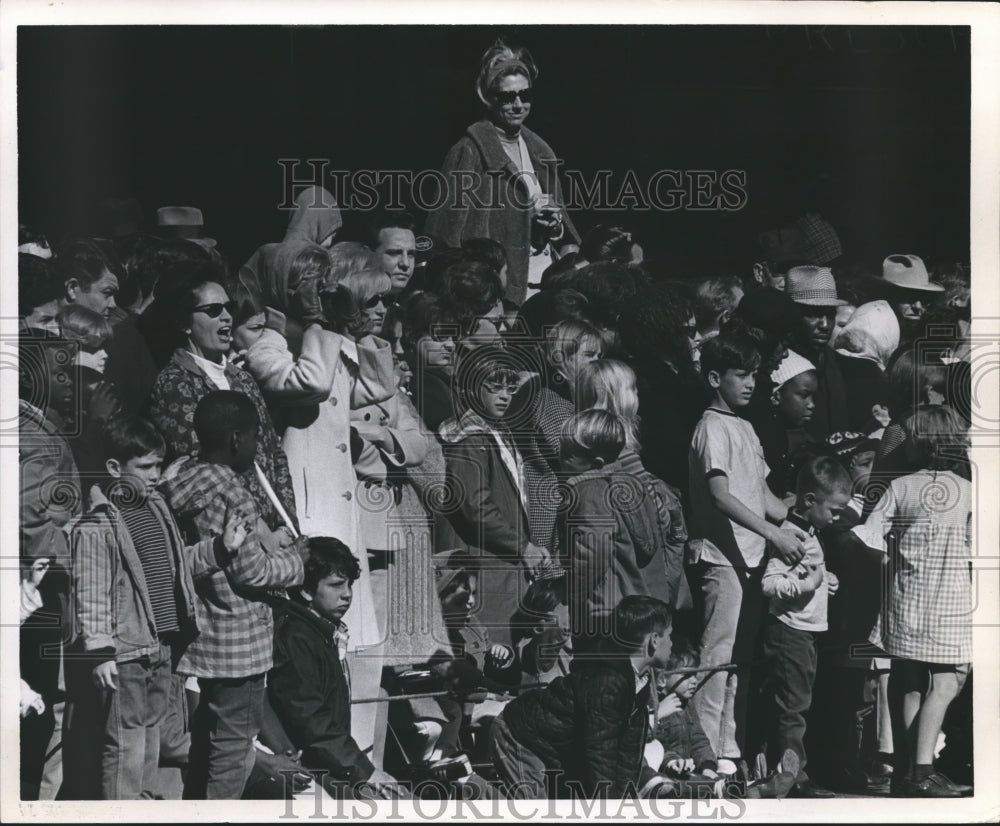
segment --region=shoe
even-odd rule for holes
[[[834,792],[818,785],[808,778],[795,782],[787,797],[794,798],[827,799],[837,797]]]
[[[954,782],[951,778],[939,770],[936,769],[933,773],[943,784],[956,790],[963,796],[967,796],[971,795],[973,791],[973,786]]]
[[[961,790],[967,788],[970,793],[972,788],[958,786],[938,772],[932,772],[920,782],[910,778],[905,779],[894,788],[892,794],[897,797],[930,798],[956,798],[963,797],[966,793]]]

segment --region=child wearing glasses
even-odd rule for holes
[[[512,644],[510,623],[527,584],[526,577],[551,557],[547,548],[535,544],[529,532],[523,458],[504,419],[521,379],[516,361],[507,351],[480,347],[460,363],[456,378],[457,389],[456,409],[462,411],[459,417],[445,422],[440,428],[447,468],[444,500],[440,504],[448,519],[436,536],[437,551],[466,547],[481,560],[479,620],[489,628],[492,639],[506,645]]]

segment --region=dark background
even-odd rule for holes
[[[970,35],[967,27],[569,26],[547,27],[263,27],[20,27],[18,33],[18,95],[21,219],[57,237],[96,231],[94,204],[103,197],[135,195],[153,223],[156,207],[169,204],[201,206],[210,233],[236,265],[262,243],[280,239],[288,216],[277,208],[285,197],[278,158],[327,158],[334,169],[437,169],[448,149],[482,112],[473,90],[480,56],[498,35],[531,50],[541,70],[529,126],[549,142],[568,167],[592,176],[598,169],[614,169],[617,183],[629,168],[643,181],[658,169],[746,170],[748,202],[740,212],[657,211],[575,216],[582,230],[603,219],[632,226],[652,258],[702,259],[719,268],[747,261],[744,243],[756,233],[815,208],[835,223],[849,258],[878,262],[891,252],[919,253],[931,262],[967,260],[969,244]]]

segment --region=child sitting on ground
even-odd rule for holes
[[[826,570],[823,552],[817,534],[835,522],[850,502],[851,484],[848,474],[836,460],[830,457],[816,457],[806,463],[799,473],[795,505],[789,510],[785,523],[806,532],[805,555],[799,563],[789,564],[776,555],[770,555],[762,583],[763,595],[771,600],[764,630],[764,650],[776,712],[775,736],[772,743],[774,754],[781,755],[789,748],[798,757],[798,773],[790,796],[815,798],[832,797],[833,793],[815,784],[805,772],[806,760],[804,737],[816,672],[818,635],[827,630],[827,606],[829,594],[835,593],[838,585],[837,577]]]
[[[717,758],[690,701],[699,686],[702,675],[697,673],[685,674],[670,674],[675,670],[697,668],[699,663],[696,648],[685,640],[674,640],[672,653],[665,670],[657,673],[657,692],[660,703],[658,718],[654,734],[655,739],[664,749],[658,768],[661,773],[677,778],[689,778],[696,774],[709,779],[717,778]]]

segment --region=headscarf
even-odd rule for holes
[[[242,304],[247,301],[258,314],[267,306],[288,315],[292,298],[298,285],[289,282],[291,268],[298,255],[307,249],[314,248],[325,254],[325,250],[313,242],[296,241],[262,245],[239,270],[235,299]]]
[[[882,299],[861,305],[851,316],[833,343],[836,353],[846,357],[865,359],[876,363],[883,372],[886,370],[888,361],[900,344],[900,326],[895,314],[889,304]]]
[[[284,242],[301,241],[320,244],[343,225],[342,217],[335,198],[326,190],[319,186],[311,186],[301,192],[295,200],[296,208],[290,216]]]

